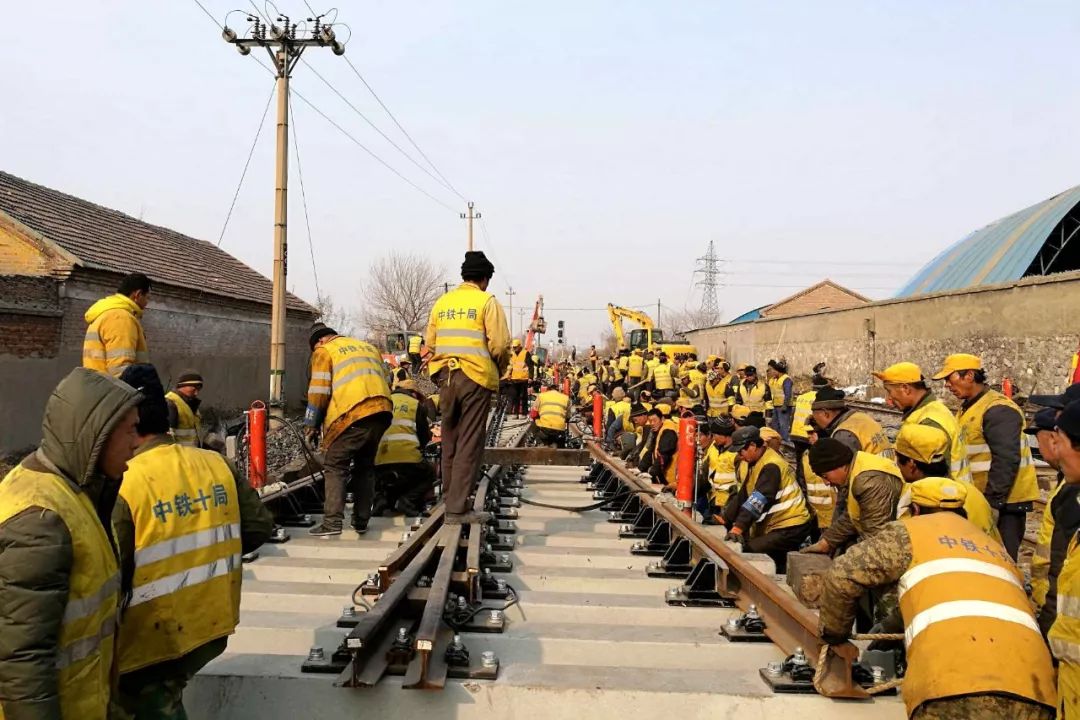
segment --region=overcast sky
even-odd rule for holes
[[[586,346],[606,327],[606,302],[676,309],[701,303],[691,272],[711,239],[726,263],[719,300],[724,320],[829,277],[875,298],[888,297],[926,261],[975,228],[1080,183],[1080,146],[1076,138],[1080,5],[1074,2],[727,2],[442,0],[429,2],[338,0],[339,18],[353,30],[346,54],[454,188],[477,203],[487,230],[477,241],[498,266],[492,289],[505,301],[509,284],[519,308],[544,293],[549,323],[564,318],[571,341]],[[272,86],[272,77],[252,59],[239,56],[193,0],[148,3],[58,0],[30,5],[2,44],[4,102],[0,114],[0,167],[15,174],[211,241],[217,239]],[[302,102],[293,101],[320,288],[341,304],[360,305],[358,286],[371,260],[393,248],[424,253],[456,276],[466,244],[462,202],[384,140],[313,74],[316,69],[355,107],[424,164],[343,59],[316,48],[295,71],[293,87],[353,137],[440,202],[428,198],[389,171]],[[272,262],[273,115],[271,107],[222,247],[266,274]],[[294,162],[290,198],[290,289],[313,302],[317,295]],[[218,20],[247,0],[202,0]],[[281,0],[280,11],[306,18],[304,0]],[[229,25],[246,27],[243,13],[233,13]]]

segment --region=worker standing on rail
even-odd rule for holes
[[[507,412],[512,413],[516,417],[525,415],[527,411],[528,399],[528,387],[534,376],[535,371],[532,357],[523,347],[520,339],[515,338],[512,342],[509,369],[510,407]]]
[[[571,407],[570,398],[558,390],[553,388],[542,387],[540,393],[536,396],[534,408],[535,412],[534,429],[535,435],[544,445],[564,448],[566,444],[566,436]]]
[[[481,518],[468,511],[468,497],[478,479],[486,437],[486,422],[492,394],[498,390],[498,378],[508,362],[509,336],[506,319],[500,303],[487,289],[495,268],[481,251],[468,251],[461,269],[463,283],[438,299],[433,307],[426,332],[426,344],[436,349],[430,365],[433,379],[442,391],[442,472],[447,521],[453,523],[472,522]]]
[[[950,450],[950,440],[944,431],[935,426],[907,423],[902,425],[896,439],[896,462],[906,483],[913,483],[923,479],[949,477],[949,464],[947,460]],[[981,530],[1000,542],[1000,535],[993,520],[991,508],[983,495],[973,486],[968,486],[964,506],[966,517]],[[898,508],[898,517],[903,517],[910,503],[910,496],[904,495]]]
[[[997,515],[997,524],[1006,548],[1015,561],[1025,530],[1027,514],[1033,509],[1033,500],[1040,498],[1034,462],[1024,429],[1024,414],[1013,401],[988,387],[981,359],[970,354],[955,354],[947,357],[942,369],[932,379],[944,380],[949,390],[962,403],[957,415],[964,437],[974,485],[983,493]]]
[[[854,452],[847,446],[832,437],[817,440],[809,452],[809,463],[813,472],[838,490],[836,506],[838,510],[832,517],[830,527],[822,532],[820,540],[803,550],[810,553],[831,553],[857,541],[862,541],[877,534],[889,523],[897,519],[897,508],[904,486],[903,477],[900,470],[892,460],[870,453],[860,451]]]
[[[919,366],[910,362],[900,362],[874,374],[883,384],[888,402],[903,412],[903,423],[928,425],[941,429],[948,437],[950,442],[946,458],[950,466],[949,476],[959,481],[968,483],[972,482],[966,447],[960,426],[954,414],[930,390]]]
[[[324,449],[324,517],[322,523],[308,531],[313,536],[336,536],[342,533],[346,488],[353,489],[352,527],[359,534],[366,534],[374,497],[374,460],[381,438],[393,420],[391,391],[383,373],[380,352],[370,344],[344,336],[322,323],[315,323],[308,338],[311,349],[310,376],[304,420],[306,440],[315,447],[321,434]]]
[[[96,302],[86,311],[84,318],[88,326],[84,340],[82,365],[89,369],[108,373],[117,378],[127,365],[149,362],[148,347],[141,322],[141,318],[149,302],[152,284],[149,278],[141,273],[132,273],[122,279],[115,293]]]
[[[899,588],[899,618],[894,614],[882,622],[884,632],[904,632],[908,665],[901,690],[909,719],[941,720],[1007,718],[1011,720],[1051,720],[1056,702],[1053,668],[1023,589],[1023,576],[998,543],[962,516],[966,485],[947,478],[924,479],[911,485],[912,516],[889,524],[877,535],[861,542],[835,561],[824,578],[820,610],[821,639],[832,645],[848,641],[860,599],[869,591]]]
[[[122,613],[117,649],[119,677],[115,714],[119,718],[184,718],[182,694],[187,683],[205,665],[226,650],[228,636],[234,632],[239,620],[242,568],[241,555],[252,552],[269,539],[274,526],[273,516],[237,469],[216,452],[180,445],[168,436],[168,410],[158,375],[152,365],[131,365],[120,378],[140,391],[138,446],[126,469],[112,516],[124,587],[130,594]]]
[[[821,438],[833,438],[846,445],[853,451],[859,451],[891,457],[892,453],[891,445],[881,425],[866,413],[848,408],[843,390],[829,387],[820,389],[812,406],[812,416]]]
[[[0,481],[0,615],[3,619],[0,646],[0,714],[7,718],[77,718],[81,720],[106,720],[114,676],[116,620],[121,600],[119,566],[114,550],[111,514],[122,476],[136,446],[139,395],[134,389],[110,376],[77,367],[59,382],[46,403],[40,448],[27,456]]]
[[[371,514],[378,515],[390,509],[408,516],[419,516],[423,510],[424,500],[434,485],[434,468],[423,457],[423,450],[432,439],[428,406],[414,379],[410,378],[399,382],[392,392],[393,418],[389,427],[382,436],[375,457],[374,466],[376,491]]]
[[[190,447],[201,447],[201,416],[199,412],[200,402],[199,396],[203,387],[203,378],[197,371],[187,370],[181,373],[173,389],[165,395],[168,411],[168,421],[171,435],[178,444]]]
[[[723,523],[728,529],[728,539],[739,541],[746,551],[766,553],[773,559],[779,573],[785,573],[787,553],[798,549],[809,534],[811,527],[810,516],[803,493],[795,479],[794,472],[781,455],[766,446],[757,427],[745,427],[737,430],[732,436],[731,451],[735,452],[745,477],[737,492],[730,497],[723,511]]]
[[[768,360],[767,379],[773,409],[771,427],[779,433],[783,442],[788,442],[793,421],[794,389],[793,381],[787,373],[787,364],[782,360]]]
[[[770,390],[767,384],[759,380],[755,366],[746,365],[743,370],[743,379],[739,382],[734,382],[729,385],[729,405],[742,405],[748,408],[751,414],[758,414],[762,420],[761,427],[764,423],[767,409],[771,408],[772,400]]]

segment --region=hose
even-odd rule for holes
[[[545,508],[561,510],[579,513],[597,509],[613,502],[624,499],[630,495],[639,494],[651,495],[654,496],[660,494],[654,491],[641,489],[642,490],[633,490],[617,494],[611,498],[587,505],[583,506],[565,506],[534,501],[519,496],[518,499],[521,503]]]

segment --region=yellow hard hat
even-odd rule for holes
[[[967,489],[964,483],[948,478],[925,478],[908,485],[912,503],[929,508],[941,508],[950,509],[963,507],[967,496]]]
[[[762,439],[767,442],[771,440],[782,439],[780,434],[772,428],[767,427],[759,428],[759,434]]]
[[[734,405],[731,409],[731,416],[737,420],[744,420],[750,415],[750,411],[748,407],[744,405]]]
[[[901,362],[893,365],[880,372],[874,372],[873,375],[884,383],[891,384],[917,383],[923,380],[923,375],[920,367],[914,363],[908,362]]]
[[[898,432],[895,443],[895,452],[923,463],[934,463],[942,461],[948,453],[950,443],[948,435],[938,427],[913,423],[904,423]]]
[[[693,408],[694,402],[690,398],[684,397],[680,397],[676,402],[676,406],[680,408]]]
[[[947,357],[941,370],[933,376],[933,380],[942,380],[946,378],[954,372],[969,370],[978,370],[982,369],[982,362],[979,357],[974,355],[960,353],[962,354],[954,354]]]
[[[655,404],[655,408],[664,416],[670,416],[672,410],[672,406],[666,402],[664,402]]]
[[[515,346],[519,347],[523,344],[522,343],[520,339],[514,338],[512,341],[512,345]]]

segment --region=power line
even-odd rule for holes
[[[246,159],[240,179],[238,183],[231,202],[216,245],[220,247],[248,170],[259,138],[267,116],[269,108],[273,99],[275,88],[272,87],[254,139]]]
[[[313,277],[318,301],[321,306],[322,298],[318,276],[310,224],[309,214],[303,177],[295,119],[295,115],[292,111],[290,103],[290,125],[292,130],[298,177],[300,188],[310,256],[311,257]]]
[[[494,244],[488,231],[484,220],[482,216],[477,216],[481,232],[484,236],[486,248],[491,252],[493,258],[498,265],[504,267],[502,274],[506,277],[506,281],[508,285],[512,284],[510,276],[508,272],[502,264],[497,254]]]
[[[869,261],[865,262],[853,261],[814,260],[784,259],[770,260],[749,258],[750,259],[730,259],[725,261],[734,264],[749,264],[774,266],[778,264],[783,265],[818,265],[841,266],[870,267],[878,267],[896,265],[909,266],[922,265],[926,263],[919,261],[899,261],[882,259],[878,261]]]
[[[206,15],[218,26],[219,30],[223,30],[221,23],[215,18],[199,0],[193,0]]]

